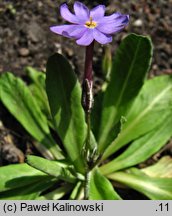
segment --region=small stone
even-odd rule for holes
[[[141,19],[138,19],[132,24],[136,27],[141,27],[143,23]]]
[[[27,65],[28,61],[27,59],[29,58],[27,58],[23,56],[24,57],[20,57],[20,64],[23,65]]]
[[[20,48],[19,51],[19,55],[25,57],[29,55],[29,50],[26,48]]]
[[[67,47],[64,49],[66,53],[69,57],[72,57],[74,54],[73,49],[72,49],[68,47]]]
[[[38,6],[40,9],[43,5],[44,4],[40,1],[38,1]]]
[[[60,43],[54,43],[55,47],[58,49],[58,53],[61,54],[62,54],[62,48]]]
[[[157,70],[158,69],[158,65],[157,64],[153,64],[152,68],[153,70]]]
[[[32,21],[28,26],[27,28],[29,38],[32,42],[36,43],[40,41],[43,41],[45,37],[45,34],[43,30],[40,26],[36,21]]]
[[[0,65],[0,73],[3,72],[4,68],[3,70],[3,66]]]

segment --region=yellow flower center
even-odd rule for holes
[[[97,23],[92,20],[92,17],[90,17],[90,20],[85,23],[85,26],[88,28],[95,28],[97,25]]]

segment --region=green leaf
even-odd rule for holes
[[[0,200],[33,200],[37,199],[42,192],[45,191],[53,185],[55,184],[55,180],[49,177],[47,177],[42,180],[44,181],[35,182],[37,183],[27,185],[27,187],[20,187],[20,189],[17,188],[17,189],[12,190],[0,193]]]
[[[104,94],[105,93],[101,90],[94,98],[94,104],[93,109],[91,115],[91,124],[92,130],[97,141],[98,137],[98,133],[101,119],[100,120],[100,116],[102,111],[102,102]]]
[[[47,65],[47,73],[46,86],[51,112],[57,132],[63,142],[65,148],[71,160],[77,168],[77,171],[83,172],[84,164],[81,155],[82,148],[84,144],[86,136],[86,130],[85,117],[83,109],[81,105],[81,88],[79,83],[68,61],[62,56],[57,53],[49,58]]]
[[[25,68],[25,71],[27,75],[32,81],[34,83],[38,86],[39,86],[40,90],[44,90],[43,89],[45,90],[45,80],[46,78],[45,73],[44,73],[33,68],[28,66],[28,67]],[[45,93],[41,92],[41,93],[46,94],[46,91]]]
[[[163,157],[155,164],[150,166],[143,169],[141,170],[147,175],[153,177],[170,178],[172,179],[172,158],[169,156],[165,156]]]
[[[70,195],[70,198],[68,199],[73,200],[79,200],[81,195],[82,195],[83,187],[83,185],[81,181],[78,181],[75,186]]]
[[[103,89],[101,92],[99,92],[95,99],[95,101],[92,113],[91,118],[92,129],[95,137],[98,139],[98,132],[100,124],[100,117],[102,110],[102,102],[104,94],[104,93]],[[116,139],[120,132],[121,132],[123,125],[126,121],[125,117],[121,116],[121,117],[118,122],[114,125],[113,124],[113,128],[111,128],[111,133],[114,135],[112,136],[107,137],[106,141],[107,143],[111,143],[114,139]]]
[[[124,184],[138,191],[153,200],[172,200],[172,178],[157,178],[148,176],[144,174],[145,173],[141,171],[138,169],[134,168],[128,170],[128,174],[127,172],[118,172],[108,175],[108,179],[109,178],[112,180],[114,180]]]
[[[71,188],[72,188],[71,185],[64,185],[66,186],[62,186],[55,190],[52,190],[54,191],[48,193],[36,198],[38,200],[58,200],[60,199],[65,195],[70,192]]]
[[[110,79],[110,75],[112,67],[112,59],[111,48],[110,44],[108,47],[108,44],[105,48],[105,53],[103,57],[102,66],[102,70],[104,75],[107,81],[108,80]]]
[[[124,124],[123,129],[117,139],[111,143],[104,153],[103,158],[104,159],[111,155],[123,146],[135,139],[149,132],[154,129],[159,125],[163,125],[166,120],[172,113],[172,76],[163,75],[165,76],[156,77],[146,82],[137,98],[136,99],[133,104],[126,116],[127,122]]]
[[[166,143],[172,136],[172,129],[171,131],[172,125],[172,119],[170,114],[165,120],[163,124],[159,125],[152,131],[134,141],[120,156],[111,161],[104,165],[100,168],[102,173],[106,175],[115,171],[133,166],[142,162],[146,160],[163,147]]]
[[[138,93],[143,84],[145,79],[145,75],[146,75],[150,66],[152,53],[152,46],[149,37],[140,36],[135,34],[131,34],[125,38],[122,42],[117,51],[113,64],[111,72],[111,78],[106,90],[103,101],[103,110],[101,116],[101,122],[99,132],[99,140],[98,138],[99,148],[100,152],[103,152],[110,143],[106,141],[108,137],[109,141],[114,139],[112,129],[117,122],[119,121],[120,117],[124,114],[126,110],[126,106],[129,106]]]
[[[48,100],[45,88],[45,81],[46,77],[44,73],[36,70],[35,69],[31,67],[27,67],[26,70],[25,68],[27,76],[31,79],[31,83],[29,83],[29,89],[30,89],[33,96],[40,108],[42,112],[45,116],[47,119],[50,126],[50,127],[54,129],[53,126],[50,112],[50,108],[48,102]]]
[[[121,199],[120,197],[115,191],[112,185],[108,179],[101,174],[98,170],[99,169],[92,170],[89,184],[89,199],[92,200],[117,200]]]
[[[66,163],[55,161],[48,160],[37,156],[33,156],[29,155],[31,156],[27,156],[27,160],[26,162],[31,166],[47,174],[58,178],[64,180],[68,182],[72,182],[72,183],[76,181],[76,177],[71,174],[69,167]]]
[[[13,74],[9,73],[6,73],[1,75],[0,82],[0,97],[3,103],[10,112],[34,138],[42,144],[45,150],[40,152],[43,153],[46,151],[45,156],[49,155],[49,157],[54,158],[60,159],[63,158],[60,148],[57,145],[51,136],[50,133],[47,122],[47,120],[43,114],[42,113],[39,107],[33,97],[29,89],[25,84],[20,78],[16,78]],[[38,150],[42,149],[42,147],[39,148],[39,145],[37,145]]]
[[[21,186],[26,186],[33,183],[41,181],[41,179],[44,179],[47,175],[44,173],[27,165],[28,164],[14,164],[16,165],[11,165],[0,167],[0,192],[13,189],[23,187]]]

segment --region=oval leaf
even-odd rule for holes
[[[31,67],[27,67],[26,69],[26,73],[28,77],[29,77],[31,81],[28,86],[30,90],[31,91],[33,96],[40,108],[42,112],[46,117],[48,121],[50,127],[54,129],[52,123],[51,115],[50,112],[50,108],[48,102],[48,100],[45,88],[45,80],[46,78],[45,73],[38,71]]]
[[[0,97],[3,103],[10,112],[35,139],[44,145],[44,152],[46,149],[46,153],[45,156],[49,155],[51,158],[55,158],[59,159],[63,158],[60,148],[57,145],[50,134],[49,128],[48,125],[47,120],[43,114],[42,113],[38,105],[32,96],[32,95],[29,89],[21,79],[16,77],[11,73],[6,73],[1,76],[0,81]],[[38,150],[42,149],[40,146],[40,149],[37,143],[36,148],[37,146]],[[39,152],[43,153],[43,151]]]
[[[104,165],[100,168],[102,173],[105,175],[115,171],[133,166],[138,164],[146,160],[162,148],[166,143],[172,136],[172,129],[171,131],[172,125],[172,120],[171,115],[165,119],[164,123],[155,128],[154,130],[141,137],[136,140],[118,157],[108,163]]]
[[[10,165],[1,167],[0,170],[0,192],[17,188],[38,182],[40,181],[47,176],[46,174],[38,170],[33,168],[26,164],[13,164],[15,165]]]
[[[75,165],[78,171],[83,172],[84,165],[83,160],[81,156],[81,151],[85,141],[86,135],[86,129],[85,118],[83,109],[81,105],[81,88],[79,83],[70,65],[66,59],[62,55],[56,54],[49,58],[47,65],[47,69],[46,88],[50,106],[51,112],[57,132],[60,137],[69,156],[71,160]]]
[[[62,186],[57,189],[53,191],[48,193],[36,198],[38,200],[58,200],[62,198],[64,195],[65,197],[65,194],[69,193],[72,188],[71,185],[64,185],[66,186]]]
[[[48,160],[37,156],[35,156],[29,155],[31,156],[27,156],[27,158],[26,162],[31,166],[47,174],[69,182],[75,182],[76,178],[73,176],[69,170],[68,165],[64,164],[66,163],[61,162]]]
[[[143,87],[140,93],[134,102],[131,108],[126,116],[127,122],[123,126],[123,128],[120,134],[116,140],[112,142],[110,146],[106,150],[104,153],[103,158],[104,159],[111,155],[123,146],[135,139],[147,133],[155,128],[159,125],[163,125],[166,120],[172,113],[172,76],[163,75],[165,76],[156,77],[153,79],[147,81]]]
[[[107,139],[112,142],[114,138],[112,129],[117,122],[119,121],[121,116],[124,115],[123,110],[124,106],[126,107],[133,99],[138,93],[143,84],[146,75],[149,69],[151,61],[152,53],[152,47],[150,39],[148,37],[140,36],[135,34],[131,34],[122,41],[120,46],[117,51],[113,64],[111,74],[111,78],[106,90],[103,101],[103,110],[101,116],[101,121],[98,140],[100,152],[104,151],[111,142],[107,142]]]
[[[92,200],[118,200],[122,199],[120,197],[115,191],[112,185],[108,179],[101,174],[98,170],[99,169],[92,170],[89,184],[89,199]]]
[[[159,178],[151,177],[146,175],[141,171],[138,169],[134,168],[127,171],[130,173],[124,172],[118,172],[108,175],[109,178],[113,180],[117,181],[126,185],[142,193],[148,197],[153,200],[172,200],[172,178]]]
[[[169,156],[165,156],[163,157],[155,164],[151,166],[147,167],[141,170],[149,176],[154,177],[168,178],[172,178],[172,158]]]
[[[0,200],[33,200],[37,199],[42,192],[47,190],[49,188],[56,183],[52,178],[48,176],[43,179],[41,180],[43,181],[35,182],[34,184],[30,184],[26,186],[28,187],[20,187],[20,189],[17,189],[19,188],[13,190],[7,191],[0,193]]]

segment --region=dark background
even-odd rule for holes
[[[55,52],[59,52],[64,54],[70,59],[78,73],[82,73],[83,69],[84,53],[84,48],[76,45],[74,41],[67,39],[50,32],[49,26],[63,24],[64,22],[61,18],[59,12],[59,5],[65,1],[51,0],[44,0],[40,1],[28,0],[12,0],[4,1],[0,0],[0,73],[7,71],[10,71],[23,76],[23,68],[28,65],[44,71],[46,63],[48,57]],[[168,73],[172,73],[172,35],[172,0],[142,0],[138,1],[132,0],[127,1],[125,0],[88,1],[80,1],[86,4],[91,8],[95,5],[103,3],[103,4],[107,5],[107,14],[119,11],[130,15],[130,22],[128,27],[122,32],[114,36],[113,42],[111,45],[114,52],[121,40],[127,33],[132,32],[145,35],[150,35],[154,45],[154,56],[151,71],[153,74]],[[95,51],[95,67],[96,69],[96,64],[101,62],[103,48],[101,45],[97,45]],[[96,73],[101,73],[99,66],[99,71],[95,69]],[[74,1],[68,1],[71,6]]]

